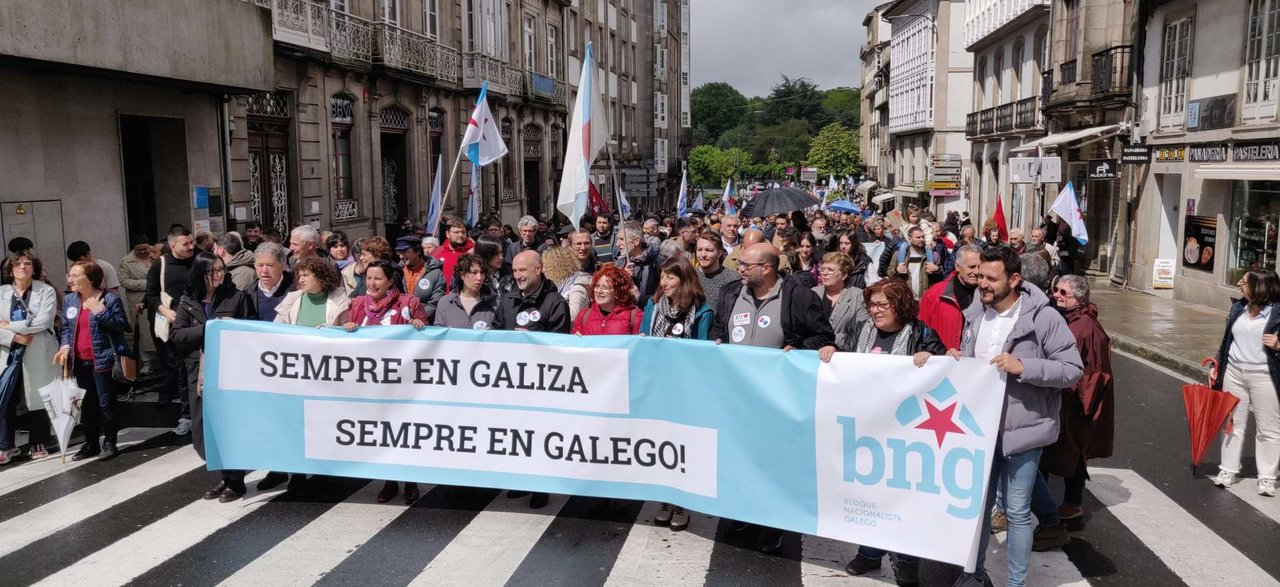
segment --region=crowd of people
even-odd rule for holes
[[[117,454],[116,398],[127,389],[112,373],[125,358],[140,361],[142,374],[163,374],[158,399],[180,404],[175,434],[189,434],[203,457],[202,386],[204,327],[214,318],[257,320],[351,331],[384,325],[553,332],[580,335],[639,335],[792,350],[814,350],[826,362],[838,351],[912,356],[916,366],[950,357],[978,357],[1007,373],[1007,414],[996,452],[987,527],[1008,530],[1010,585],[1023,584],[1030,551],[1059,547],[1068,539],[1065,521],[1080,517],[1087,460],[1110,455],[1113,412],[1109,341],[1089,300],[1089,282],[1075,274],[1073,239],[1052,220],[1025,235],[984,223],[980,235],[966,215],[951,213],[941,222],[927,211],[909,208],[900,214],[842,213],[811,210],[754,219],[712,211],[681,218],[663,214],[617,221],[609,214],[590,215],[575,226],[525,216],[513,227],[486,220],[471,228],[455,217],[441,223],[442,242],[410,224],[394,242],[379,236],[351,240],[345,233],[299,226],[285,236],[252,222],[224,235],[197,234],[175,224],[160,243],[138,242],[115,269],[80,242],[68,247],[67,293],[59,294],[49,283],[28,239],[15,239],[1,268],[0,361],[23,361],[21,388],[0,419],[0,466],[21,454],[13,439],[19,410],[43,411],[37,390],[66,369],[84,390],[84,443],[71,458],[108,460]],[[341,499],[339,479],[271,471],[256,486],[262,491],[283,485],[298,498]],[[246,494],[245,471],[224,471],[204,497],[230,503]],[[56,450],[43,417],[30,419],[28,451],[34,459]],[[881,566],[885,552],[863,547],[845,569],[860,576]],[[386,479],[377,501],[419,499],[417,484]],[[662,504],[656,522],[678,531],[688,526],[690,513],[675,504]],[[915,584],[920,562],[908,555],[892,556],[899,585]],[[758,549],[779,549],[783,531],[740,525],[756,531]],[[1049,493],[1047,474],[1065,478],[1067,493],[1060,502]],[[532,509],[548,504],[547,494],[529,495]],[[1252,379],[1228,369],[1227,385]],[[1231,350],[1231,368],[1249,362]],[[985,581],[982,564],[969,581]]]

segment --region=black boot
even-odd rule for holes
[[[108,461],[114,458],[118,455],[118,451],[115,442],[105,442],[102,447],[100,454],[97,460],[100,461]]]

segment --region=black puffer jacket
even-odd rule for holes
[[[517,288],[499,298],[492,330],[512,330],[521,329],[538,332],[553,332],[569,334],[571,327],[571,322],[568,304],[549,280],[543,278],[541,288],[531,295],[525,296]]]

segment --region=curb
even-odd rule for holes
[[[1207,381],[1207,370],[1199,364],[1170,353],[1164,352],[1148,343],[1144,343],[1121,334],[1109,333],[1113,347],[1135,355],[1186,376],[1198,382]]]

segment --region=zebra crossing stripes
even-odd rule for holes
[[[1092,468],[1088,490],[1117,518],[1183,580],[1192,585],[1258,585],[1275,584],[1276,580],[1158,489],[1131,470]]]
[[[191,449],[182,449],[159,457],[21,514],[0,524],[0,556],[7,555],[84,519],[107,510],[135,496],[143,489],[161,484],[203,466],[201,459]]]
[[[340,503],[277,545],[221,583],[225,586],[310,586],[408,509],[399,498],[385,504],[376,504],[376,496],[383,486],[378,482],[370,482],[346,501]],[[431,491],[434,486],[419,487],[423,493]]]
[[[6,495],[18,490],[93,462],[92,460],[72,461],[68,455],[64,462],[63,455],[56,453],[50,456],[18,466],[9,466],[0,473],[0,496]],[[142,428],[126,429],[120,433],[117,446],[122,451],[152,439],[167,431],[166,429]],[[71,451],[78,450],[78,445],[70,447]]]
[[[418,586],[439,585],[501,585],[507,582],[568,500],[567,496],[551,495],[549,504],[538,510],[529,510],[528,498],[512,499],[502,496],[496,498],[460,532],[449,543],[410,584]]]
[[[1257,493],[1256,480],[1252,478],[1241,478],[1238,483],[1226,489],[1232,494],[1243,501],[1276,523],[1280,525],[1280,500],[1275,497],[1266,497]]]
[[[719,518],[691,511],[689,526],[683,532],[672,532],[669,528],[656,526],[652,523],[661,505],[655,502],[645,502],[629,532],[604,584],[608,587],[622,587],[640,585],[657,585],[674,587],[701,586],[705,582]]]
[[[850,584],[851,579],[855,580],[854,584],[863,583],[869,584],[878,583],[882,580],[886,583],[893,583],[893,573],[887,559],[880,572],[874,572],[862,577],[850,577],[844,570],[844,566],[857,552],[858,546],[822,537],[805,535],[801,537],[801,582],[806,587],[820,587]]]

